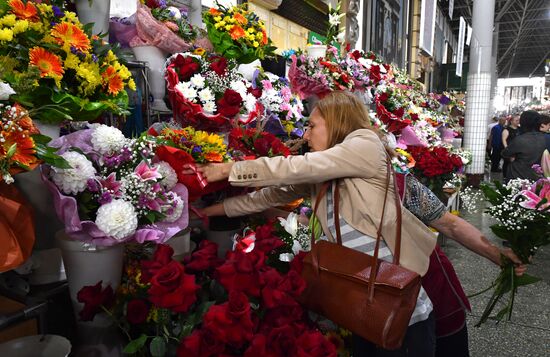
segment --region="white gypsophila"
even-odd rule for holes
[[[207,102],[212,101],[215,99],[213,94],[211,90],[208,88],[204,88],[206,89],[203,89],[198,92],[199,99],[203,102]]]
[[[9,83],[0,82],[0,100],[9,100],[9,97],[14,94],[16,94],[16,93],[10,85]]]
[[[91,162],[82,154],[73,151],[69,151],[59,155],[67,161],[71,168],[65,169],[52,168],[52,172],[51,176],[53,181],[62,192],[66,194],[71,194],[75,195],[84,191],[87,187],[87,182],[89,178],[93,178],[96,172],[96,170]]]
[[[242,98],[246,98],[245,97],[247,93],[247,88],[245,83],[241,80],[237,81],[234,81],[230,83],[230,88],[237,92],[241,95]]]
[[[100,125],[93,130],[91,137],[91,142],[94,150],[102,154],[111,154],[121,150],[126,143],[126,139],[123,134],[119,129],[110,126],[104,125]]]
[[[203,88],[205,84],[205,79],[202,75],[198,74],[196,74],[191,77],[190,81],[192,85],[199,89]]]
[[[217,107],[214,101],[208,101],[203,104],[203,109],[204,111],[209,113],[213,113],[216,111]]]
[[[12,184],[14,182],[14,178],[8,173],[4,173],[2,177],[3,181],[7,184]]]
[[[183,212],[184,207],[184,203],[180,196],[174,193],[173,194],[173,198],[170,203],[175,204],[175,205],[171,207],[172,209],[171,213],[166,215],[167,216],[163,219],[163,223],[164,222],[172,223],[178,220],[181,216]]]
[[[252,112],[255,110],[257,99],[252,94],[248,93],[244,99],[245,99],[245,107],[248,112]]]
[[[98,210],[95,222],[98,228],[108,236],[117,240],[121,240],[135,233],[138,225],[138,219],[133,205],[129,202],[120,199],[116,199],[108,203],[101,206]]]
[[[283,262],[287,262],[287,263],[291,262],[294,258],[295,257],[294,254],[290,253],[281,253],[279,256],[279,260]]]
[[[158,171],[162,176],[162,180],[161,178],[160,184],[168,190],[174,188],[178,181],[177,173],[175,171],[171,166],[171,165],[164,161],[161,161],[155,165]]]

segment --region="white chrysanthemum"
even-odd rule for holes
[[[195,87],[199,89],[204,87],[205,82],[205,78],[201,75],[200,74],[196,74],[191,77],[190,81]]]
[[[203,110],[208,113],[213,113],[216,111],[217,107],[214,101],[207,101],[203,106]]]
[[[199,91],[198,95],[201,101],[204,102],[214,101],[214,96],[212,92],[209,88],[206,88]]]
[[[171,207],[171,212],[162,220],[165,222],[172,223],[178,220],[181,216],[183,212],[184,204],[184,203],[180,196],[174,193],[174,198],[171,202],[175,203],[175,207]]]
[[[182,92],[183,96],[189,100],[195,101],[194,100],[196,99],[197,95],[197,91],[195,88],[191,87],[186,87],[188,88],[184,88]]]
[[[245,83],[241,80],[242,81],[235,81],[231,82],[230,87],[232,89],[240,94],[243,99],[246,96],[247,92],[247,88]]]
[[[116,199],[111,201],[111,202],[101,206],[98,210],[95,222],[98,228],[108,236],[112,237],[118,240],[122,240],[135,232],[138,225],[138,219],[133,205],[129,202],[120,199]]]
[[[121,131],[117,128],[105,125],[101,125],[96,127],[91,136],[91,141],[94,149],[101,154],[111,154],[116,152],[122,149],[126,142],[126,139]]]
[[[94,177],[96,170],[91,162],[83,155],[79,153],[71,151],[67,151],[61,155],[69,164],[72,168],[68,169],[62,169],[52,168],[52,180],[63,193],[68,194],[78,194],[86,189],[88,179]]]
[[[187,89],[192,85],[188,82],[178,82],[180,83],[176,84],[175,89],[181,93],[185,92],[183,91]]]
[[[156,165],[157,169],[157,170],[162,176],[162,180],[160,181],[161,185],[167,189],[168,190],[172,190],[170,189],[174,188],[178,181],[178,179],[177,175],[175,171],[167,162],[163,161],[161,161]]]

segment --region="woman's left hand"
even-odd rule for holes
[[[228,163],[222,163],[200,164],[196,164],[196,170],[210,183],[224,180],[228,178],[233,164],[232,162]],[[183,174],[194,174],[195,172],[192,168],[192,164],[183,165]]]

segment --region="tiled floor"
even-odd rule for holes
[[[544,280],[536,284],[520,288],[516,296],[512,318],[511,322],[502,322],[498,324],[489,322],[478,328],[474,327],[490,296],[490,292],[470,299],[473,310],[468,319],[468,325],[471,357],[481,357],[528,356],[537,357],[550,356],[550,246],[538,251],[528,272],[532,275],[540,277]],[[465,290],[468,295],[478,292],[489,286],[499,272],[498,268],[491,262],[465,249],[452,240],[448,240],[444,249],[453,263]],[[472,214],[462,212],[462,216],[481,230],[488,238],[499,245],[501,241],[492,234],[490,226],[493,222],[489,216],[480,213]],[[494,179],[501,178],[497,175]]]

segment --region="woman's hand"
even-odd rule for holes
[[[200,164],[196,164],[196,171],[202,174],[203,177],[210,183],[224,180],[228,178],[233,164],[232,162],[228,163],[222,163]],[[184,164],[182,170],[184,174],[194,174],[193,165],[191,164]]]
[[[523,264],[521,261],[513,251],[509,248],[502,248],[504,249],[500,249],[500,253],[504,256],[511,260],[514,264],[515,265],[514,269],[516,276],[520,276],[524,274],[525,273],[527,269],[527,265]]]

